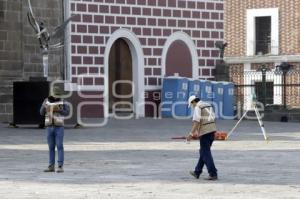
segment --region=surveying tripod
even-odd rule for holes
[[[258,121],[263,135],[265,140],[268,140],[268,137],[267,137],[263,121],[262,122],[261,116],[258,110],[257,109],[256,103],[257,104],[255,93],[254,95],[253,93],[252,104],[252,105],[254,109],[256,117]],[[250,110],[251,109],[248,109],[239,120],[236,124],[227,135],[226,137],[226,141],[228,139],[231,134],[232,134],[239,124],[247,114]]]

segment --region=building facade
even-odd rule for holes
[[[261,67],[265,65],[266,71],[265,77],[267,84],[267,90],[266,94],[268,98],[266,104],[273,104],[280,105],[285,104],[291,107],[296,107],[300,105],[300,77],[299,73],[300,67],[300,20],[299,16],[300,12],[300,0],[249,0],[245,1],[241,0],[225,0],[225,40],[228,44],[225,54],[225,59],[230,68],[232,80],[238,85],[251,85],[240,90],[240,94],[242,98],[238,99],[241,103],[247,106],[251,104],[251,98],[253,93],[259,94],[262,88],[261,82],[263,77]],[[292,65],[292,69],[286,76],[286,80],[284,83],[284,78],[280,65],[284,62]]]
[[[215,66],[219,56],[218,50],[215,46],[215,41],[223,41],[224,33],[224,2],[220,0],[129,0],[80,0],[52,1],[40,0],[31,2],[36,17],[44,22],[49,30],[52,30],[70,16],[77,15],[67,28],[66,35],[66,44],[63,49],[51,52],[49,59],[49,82],[58,79],[66,81],[65,89],[71,91],[68,100],[73,103],[74,117],[102,117],[109,114],[114,114],[114,110],[118,107],[128,109],[138,116],[148,116],[154,114],[147,114],[155,109],[152,105],[159,103],[161,86],[163,77],[176,75],[191,78],[213,79]],[[28,2],[19,0],[10,1],[4,0],[0,2],[0,103],[0,121],[11,122],[13,114],[13,96],[12,85],[14,81],[28,81],[31,76],[42,76],[43,70],[41,49],[34,33],[27,20]],[[146,108],[149,102],[150,109]]]
[[[133,95],[122,101],[128,101],[129,106],[137,116],[147,116],[147,103],[151,104],[156,96],[160,91],[163,77],[177,75],[192,78],[199,78],[212,79],[214,75],[214,68],[219,55],[218,49],[214,46],[216,41],[223,41],[224,29],[223,31],[224,6],[223,1],[215,0],[196,1],[174,0],[155,0],[151,1],[141,0],[107,0],[77,1],[67,2],[66,9],[68,15],[78,15],[72,23],[69,31],[71,39],[68,50],[70,70],[68,78],[72,83],[69,88],[77,89],[79,84],[82,90],[99,93],[93,97],[98,98],[99,104],[94,99],[88,106],[103,106],[103,110],[99,107],[94,109],[100,110],[105,114],[111,114],[114,104],[119,104],[120,100],[110,90],[116,90],[115,94],[125,95],[132,94]],[[131,85],[126,85],[127,80],[134,83]],[[109,105],[106,111],[104,105]],[[116,84],[120,80],[126,80]]]

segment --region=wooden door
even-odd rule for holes
[[[133,103],[133,95],[124,98],[125,95],[130,95],[132,92],[132,85],[127,83],[119,83],[113,87],[113,83],[119,80],[127,80],[132,82],[132,58],[129,47],[125,40],[121,39],[116,40],[111,49],[109,57],[109,111],[110,113],[114,112],[115,113],[120,111],[113,110],[113,105],[118,104],[117,108],[124,108],[129,109],[124,112],[133,112],[132,106],[128,106],[128,103]],[[113,94],[113,88],[115,91]]]

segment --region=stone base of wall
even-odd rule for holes
[[[269,121],[286,122],[300,122],[300,109],[293,109],[289,110],[267,110],[264,112],[264,116],[263,120],[265,121]]]
[[[145,94],[145,117],[147,117],[154,118],[159,117],[160,113],[159,112],[160,108],[161,96],[161,90],[156,90],[152,91],[146,91]]]
[[[12,122],[13,118],[13,83],[14,81],[18,81],[18,77],[4,77],[0,76],[0,122],[8,123]]]

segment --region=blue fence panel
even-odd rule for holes
[[[223,111],[224,119],[234,119],[234,84],[230,82],[223,82],[223,88],[224,92],[223,99]]]
[[[187,114],[187,108],[188,92],[188,79],[186,78],[174,77],[168,77],[163,79],[162,98],[162,103],[161,116],[164,117],[172,117],[176,116],[179,117],[186,116]]]

